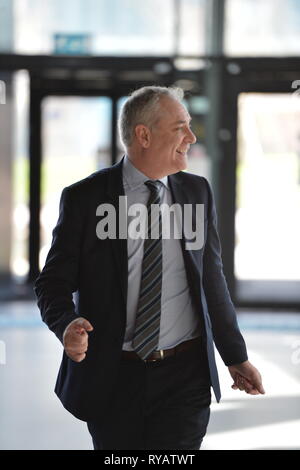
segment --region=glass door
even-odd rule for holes
[[[299,302],[300,298],[300,133],[300,99],[290,94],[268,93],[240,93],[238,101],[238,142],[237,185],[235,224],[235,277],[238,285],[237,294],[241,300],[246,295],[261,300]]]
[[[92,173],[111,164],[111,135],[112,99],[104,96],[94,97],[70,96],[48,96],[42,100],[42,137],[43,149],[41,175],[40,247],[39,256],[40,269],[43,267],[52,239],[52,232],[58,217],[59,201],[63,188],[86,177]]]

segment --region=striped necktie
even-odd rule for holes
[[[147,206],[148,216],[148,238],[145,238],[144,245],[144,253],[142,266],[141,285],[137,311],[135,328],[132,345],[137,354],[144,360],[157,348],[159,337],[161,310],[162,271],[162,233],[161,214],[159,206],[160,202],[159,192],[161,185],[160,181],[149,181],[144,182],[150,190],[150,195]],[[156,211],[150,208],[156,203]],[[157,237],[152,237],[155,229]]]

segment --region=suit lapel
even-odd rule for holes
[[[120,277],[122,294],[126,305],[127,301],[128,268],[128,262],[127,239],[119,239],[119,196],[125,196],[123,184],[122,168],[124,156],[121,161],[109,169],[107,188],[107,200],[115,207],[116,213],[116,239],[110,239],[110,242],[114,259],[118,269]]]
[[[172,175],[168,179],[171,191],[172,196],[175,203],[179,203],[182,210],[182,214],[184,214],[184,204],[191,204],[194,206],[196,203],[194,199],[192,194],[189,192],[187,187],[183,185],[180,177],[180,173]],[[197,259],[197,250],[190,250],[186,249],[186,240],[185,235],[183,229],[181,244],[184,258],[188,265],[189,266],[193,265],[193,270],[194,268],[199,275],[199,263]],[[193,209],[192,218],[193,227],[196,227],[196,215]]]

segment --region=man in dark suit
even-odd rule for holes
[[[122,161],[64,189],[62,194],[59,219],[53,233],[53,242],[43,270],[36,282],[35,290],[43,319],[64,345],[64,352],[55,390],[65,408],[78,418],[87,422],[96,449],[199,449],[208,424],[212,385],[217,401],[221,397],[213,346],[214,342],[234,381],[233,387],[254,395],[264,392],[259,372],[248,360],[245,343],[238,327],[236,316],[223,273],[215,207],[212,192],[206,178],[183,172],[187,165],[187,151],[196,139],[190,128],[190,116],[182,103],[183,93],[181,89],[158,87],[145,87],[134,92],[125,103],[119,119],[120,136],[127,152]],[[163,237],[162,229],[165,219],[162,208],[174,205],[183,211],[191,206],[192,224],[196,234],[203,229],[203,242],[198,246],[188,245],[185,230],[181,231],[181,237]],[[136,236],[138,224],[130,226],[138,209],[146,208],[144,223],[144,237]],[[197,205],[205,209],[198,213]]]

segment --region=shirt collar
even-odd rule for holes
[[[136,189],[141,186],[147,181],[149,180],[149,178],[136,168],[130,160],[126,154],[123,163],[123,177],[130,188],[132,190]],[[168,182],[168,176],[166,176],[158,180],[164,185],[165,188],[169,189]]]

